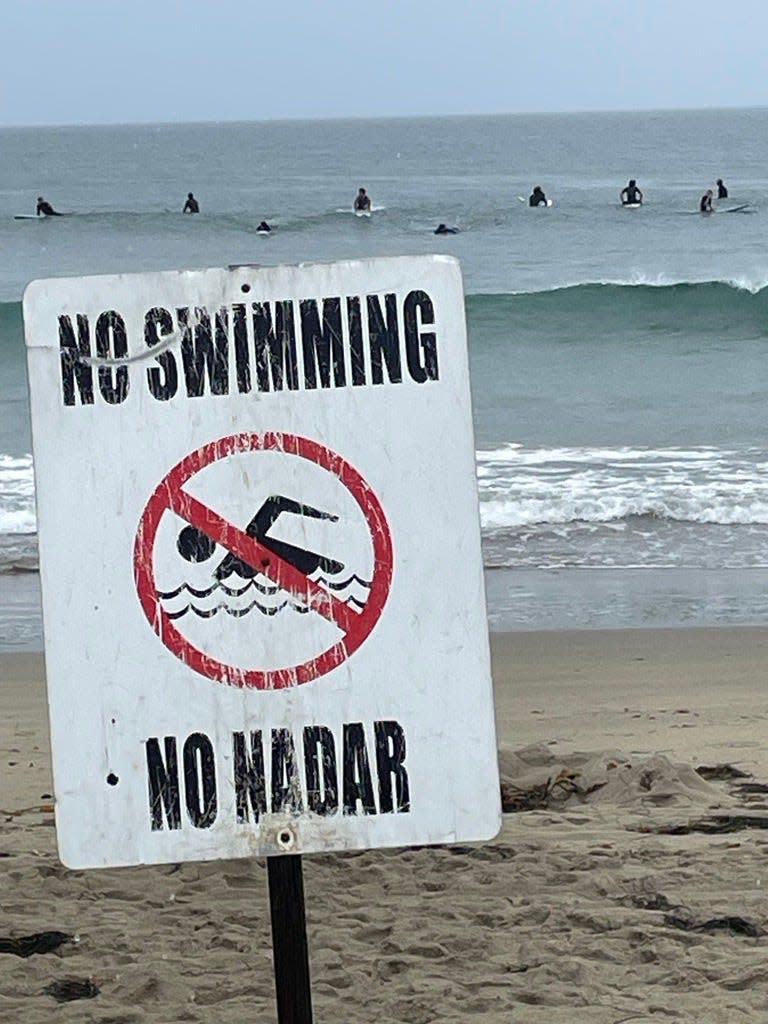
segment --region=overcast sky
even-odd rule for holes
[[[742,0],[737,4],[698,0],[387,0],[377,5],[348,0],[186,0],[4,0],[3,55],[0,65],[0,125],[303,118],[767,105],[768,4],[763,0]]]

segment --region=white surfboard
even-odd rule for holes
[[[371,210],[355,210],[355,217],[371,217]]]
[[[677,211],[684,215],[689,215],[698,216],[704,214],[712,214],[717,212],[724,213],[733,213],[752,214],[758,212],[748,203],[726,209],[719,208],[714,207],[710,210],[697,210]]]
[[[40,221],[50,219],[72,216],[72,213],[65,213],[57,212],[53,214],[32,214],[14,215],[14,220],[27,220]]]

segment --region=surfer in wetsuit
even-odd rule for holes
[[[709,213],[713,212],[712,200],[713,198],[713,189],[708,189],[700,200],[699,211],[703,213]]]
[[[54,210],[50,203],[48,203],[41,195],[37,199],[37,203],[36,212],[37,216],[60,216],[61,214]]]
[[[547,206],[547,199],[540,185],[536,185],[533,189],[528,201],[530,207]]]
[[[262,233],[269,233],[272,229],[266,221],[262,220],[257,228],[257,232]]]
[[[728,198],[728,191],[721,178],[718,178],[716,182],[718,189],[717,199],[721,199]]]
[[[447,227],[444,223],[440,223],[434,232],[437,235],[441,235],[454,234],[458,233],[458,229],[455,227]]]
[[[189,192],[182,212],[193,214],[199,213],[199,204],[192,192]]]
[[[357,195],[354,201],[354,210],[357,212],[370,212],[371,208],[371,201],[364,188],[360,187]]]
[[[636,179],[630,179],[627,186],[620,192],[620,197],[622,205],[627,205],[642,204],[643,200],[643,195],[636,183]]]

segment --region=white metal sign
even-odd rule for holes
[[[473,840],[495,835],[500,819],[496,749],[481,560],[462,288],[459,265],[448,257],[428,256],[274,268],[252,267],[36,281],[24,293],[57,824],[61,859],[73,868]]]

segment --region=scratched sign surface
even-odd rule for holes
[[[475,840],[495,835],[499,824],[498,778],[479,531],[462,285],[458,263],[446,257],[428,256],[293,267],[221,269],[36,281],[24,297],[37,495],[49,703],[59,849],[64,864],[89,867]]]

